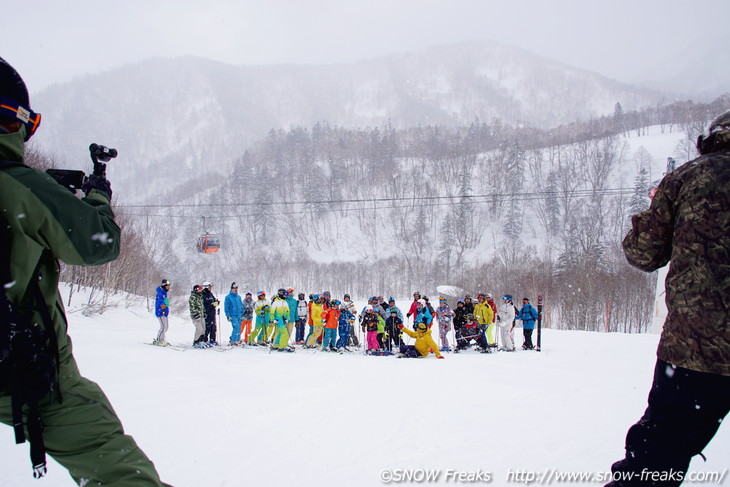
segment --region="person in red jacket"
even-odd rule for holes
[[[322,351],[326,351],[337,352],[336,346],[337,330],[339,324],[340,312],[339,307],[340,303],[337,299],[330,302],[331,307],[324,310],[321,315],[324,322],[324,337],[322,343]]]
[[[413,316],[414,324],[418,311],[418,302],[421,298],[421,293],[417,291],[413,293],[414,299],[412,303],[406,316],[409,317]]]

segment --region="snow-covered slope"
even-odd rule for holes
[[[293,354],[269,353],[255,349],[174,351],[145,345],[156,334],[157,322],[141,303],[89,318],[80,314],[76,296],[69,315],[75,353],[83,374],[101,384],[130,433],[154,461],[165,481],[179,487],[209,487],[250,485],[287,486],[378,486],[383,469],[441,469],[440,485],[445,485],[446,470],[491,472],[493,486],[507,486],[509,472],[606,472],[612,462],[622,457],[625,432],[643,413],[653,370],[657,335],[625,335],[545,330],[542,352],[450,355],[444,360],[326,354],[299,350]],[[11,427],[0,428],[0,454],[3,459],[2,486],[15,487],[33,484],[27,446],[14,446]],[[724,426],[705,451],[708,461],[693,460],[692,471],[726,471],[730,454],[730,430]],[[183,343],[192,339],[193,327],[185,315],[171,318],[170,342]],[[45,487],[75,486],[63,468],[51,462],[49,476],[36,484]],[[575,485],[602,485],[594,482],[571,482]]]

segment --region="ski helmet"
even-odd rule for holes
[[[427,330],[428,328],[428,326],[423,322],[419,322],[416,326],[417,331],[421,331],[422,332]]]
[[[0,57],[0,123],[8,123],[21,122],[25,127],[25,141],[27,142],[35,132],[40,124],[41,120],[41,115],[32,111],[29,100],[28,92],[25,83],[17,72],[7,61]]]
[[[508,301],[512,301],[513,298],[511,294],[506,294],[501,298],[504,300]]]
[[[368,311],[373,311],[373,309],[374,309],[372,305],[366,305],[365,310]]]
[[[196,284],[196,285],[193,286],[192,290],[193,292],[197,292],[202,290],[202,288],[201,286]]]
[[[204,281],[202,284],[202,285],[204,288],[208,288],[212,287],[212,283],[208,281]]]
[[[279,297],[283,298],[287,296],[287,290],[283,288],[279,288],[281,289],[278,289],[277,293]]]
[[[265,291],[261,290],[260,289],[257,293],[257,297],[265,296]]]
[[[162,279],[161,286],[161,287],[170,286],[171,284],[171,282],[170,281],[166,279]]]

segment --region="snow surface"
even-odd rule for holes
[[[261,349],[236,349],[220,353],[212,349],[177,351],[145,345],[157,333],[158,323],[142,302],[87,318],[80,312],[81,296],[75,295],[69,314],[70,328],[81,373],[102,385],[126,427],[156,465],[164,481],[176,486],[378,486],[382,469],[430,469],[492,472],[492,485],[507,485],[509,471],[607,472],[612,462],[622,457],[625,432],[643,413],[651,380],[658,336],[544,330],[542,352],[519,352],[485,355],[468,352],[442,360],[329,354],[298,350],[295,354],[268,353]],[[62,467],[51,460],[47,477],[37,482],[32,477],[27,445],[14,446],[11,427],[0,428],[0,454],[3,459],[2,487],[33,485],[43,487],[76,485]],[[691,470],[707,472],[727,469],[730,456],[730,430],[724,426],[705,451],[707,462],[695,458]],[[168,338],[173,345],[192,341],[193,327],[187,316],[172,316]],[[518,347],[522,343],[520,330],[515,330]],[[230,333],[225,322],[223,335]]]

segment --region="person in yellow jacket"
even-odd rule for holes
[[[425,323],[417,323],[415,332],[403,327],[403,323],[397,326],[404,333],[416,339],[415,345],[405,345],[401,339],[400,344],[400,352],[402,357],[417,358],[428,356],[432,350],[438,359],[443,359],[444,357],[440,352],[438,347],[431,335],[431,331]]]
[[[318,300],[312,303],[310,314],[313,330],[311,334],[308,338],[303,348],[314,348],[317,346],[317,342],[323,331],[324,323],[322,318],[322,314],[324,309],[323,298],[320,296]]]
[[[474,315],[478,325],[484,329],[487,341],[490,346],[495,343],[495,318],[493,309],[486,300],[486,296],[484,294],[479,294],[477,298],[478,303],[474,306]]]

